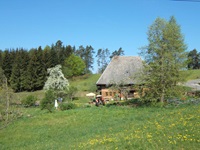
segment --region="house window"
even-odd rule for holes
[[[112,96],[112,92],[110,92],[110,96]]]
[[[108,96],[108,92],[106,92],[106,96]]]

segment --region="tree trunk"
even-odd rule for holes
[[[5,84],[6,88],[5,86],[6,90],[6,126],[8,124],[9,116],[9,102],[10,104],[9,99],[9,94],[7,82],[7,78],[5,78]]]
[[[165,102],[164,101],[164,94],[165,96],[164,92],[165,92],[163,87],[160,100],[161,103]]]

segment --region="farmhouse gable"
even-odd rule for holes
[[[115,56],[108,65],[103,73],[100,77],[96,84],[97,86],[100,85],[120,84],[137,84],[138,80],[136,77],[136,75],[141,69],[143,65],[141,58],[136,56]]]
[[[139,82],[138,77],[139,73],[143,67],[143,63],[140,57],[136,56],[115,56],[108,65],[100,77],[96,84],[101,95],[105,97],[106,96],[112,97],[114,96],[111,91],[112,90],[108,90],[109,87],[113,85],[122,85],[127,87],[132,85],[139,84]],[[113,93],[116,93],[116,91],[113,91]]]

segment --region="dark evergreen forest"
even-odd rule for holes
[[[0,50],[0,66],[3,70],[6,77],[9,85],[15,92],[40,90],[42,89],[47,78],[47,69],[55,66],[61,64],[65,69],[65,61],[69,56],[73,54],[80,57],[85,64],[85,67],[81,74],[92,73],[90,71],[93,67],[93,61],[94,61],[93,57],[94,49],[90,46],[85,47],[81,46],[77,49],[69,45],[64,46],[60,40],[50,46],[46,46],[43,50],[41,46],[37,48],[33,48],[29,50],[23,48],[9,49],[3,50],[5,51]]]

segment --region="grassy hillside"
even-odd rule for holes
[[[166,150],[177,149],[189,149],[196,150],[200,148],[200,115],[200,104],[176,108],[142,108],[120,107],[101,107],[83,108],[60,112],[48,113],[35,108],[30,109],[26,109],[26,114],[30,114],[28,116],[24,114],[22,118],[13,124],[4,129],[0,130],[0,150],[49,149],[61,150],[70,149],[111,149],[109,150],[118,149],[162,149]]]
[[[186,81],[196,79],[200,79],[200,69],[198,70],[187,70],[181,71],[181,75],[183,76]]]
[[[77,99],[73,102],[79,105],[85,105],[86,102],[87,104],[90,100],[86,95],[87,93],[94,92],[95,94],[96,90],[96,83],[100,76],[100,74],[93,74],[91,75],[85,75],[81,77],[77,77],[72,80],[69,81],[71,86],[73,86],[77,87],[78,91],[76,95]]]
[[[92,75],[87,75],[80,77],[75,78],[72,80],[70,80],[70,85],[77,87],[79,92],[78,95],[81,96],[85,96],[85,93],[91,92],[95,92],[96,90],[96,83],[100,76],[100,74],[94,74]]]

